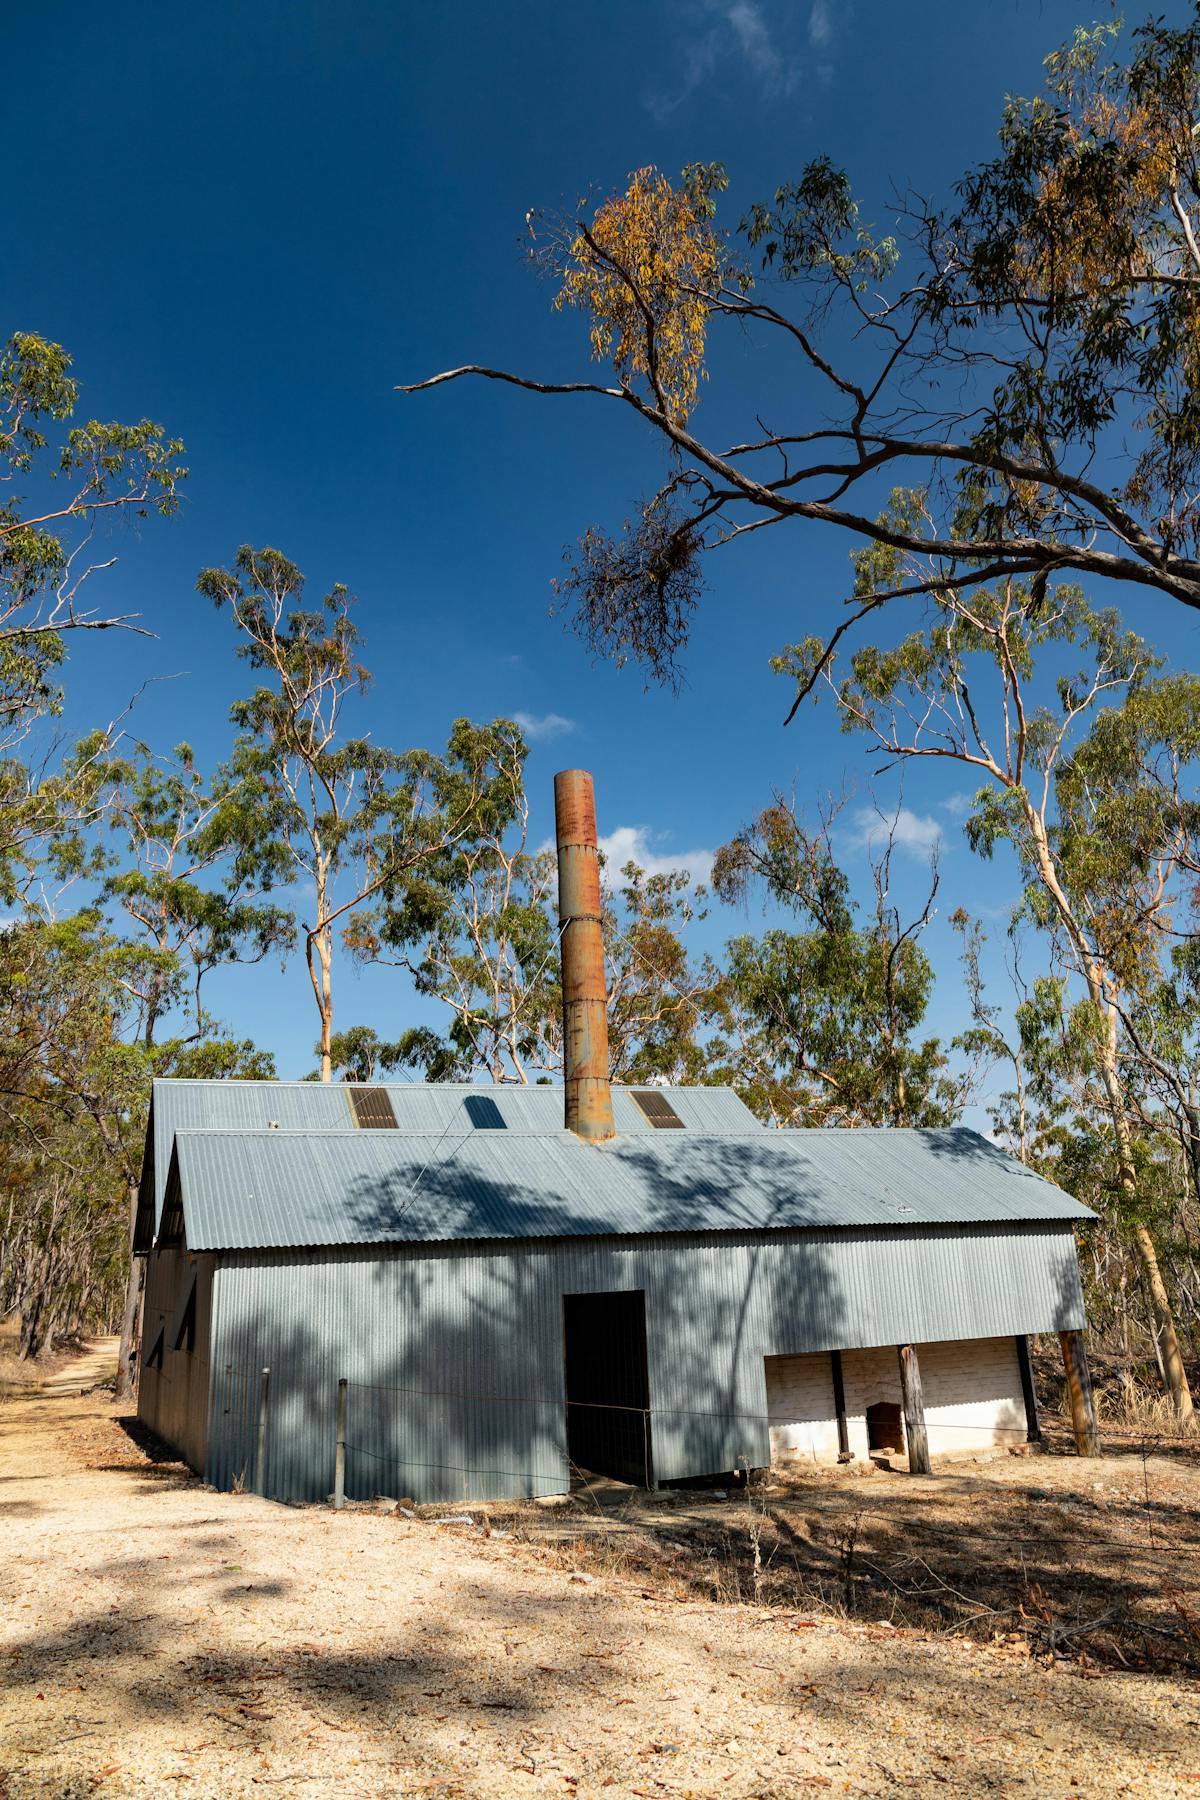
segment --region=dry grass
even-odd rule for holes
[[[1116,1445],[1116,1454],[1093,1461],[1078,1459],[1051,1425],[1046,1455],[949,1462],[926,1481],[895,1470],[830,1471],[777,1477],[721,1499],[699,1492],[647,1495],[605,1484],[606,1506],[582,1490],[567,1505],[491,1508],[491,1525],[509,1529],[538,1559],[562,1568],[635,1581],[671,1599],[758,1606],[1020,1647],[1023,1653],[1053,1659],[1068,1655],[1085,1666],[1200,1673],[1200,1449]]]
[[[39,1385],[48,1365],[21,1359],[17,1353],[19,1338],[19,1321],[14,1317],[0,1319],[0,1399],[22,1393],[29,1393]]]
[[[1127,1366],[1121,1358],[1091,1344],[1088,1351],[1095,1409],[1103,1431],[1160,1442],[1195,1443],[1200,1448],[1200,1425],[1182,1432],[1169,1397],[1164,1392],[1154,1364]],[[1062,1361],[1057,1346],[1044,1343],[1033,1351],[1036,1381],[1044,1412],[1066,1429],[1070,1419]],[[1200,1367],[1189,1371],[1193,1394],[1200,1388]]]

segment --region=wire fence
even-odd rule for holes
[[[798,1408],[635,1405],[625,1397],[580,1399],[559,1393],[487,1391],[483,1386],[428,1386],[348,1377],[313,1380],[312,1372],[226,1363],[209,1375],[195,1358],[185,1397],[170,1393],[178,1378],[171,1370],[160,1373],[156,1429],[178,1443],[182,1402],[195,1406],[206,1389],[205,1473],[217,1488],[239,1487],[281,1500],[367,1499],[379,1494],[442,1502],[530,1497],[565,1492],[582,1471],[642,1488],[705,1480],[746,1479],[752,1469],[794,1470],[909,1455],[909,1428],[902,1405],[890,1399],[847,1414],[806,1418]],[[934,1468],[959,1456],[1035,1445],[1042,1433],[1016,1397],[994,1408],[985,1420],[969,1402],[935,1402],[925,1408],[924,1421]],[[1200,1452],[1200,1438],[1144,1433],[1139,1440],[1121,1437],[1122,1446],[1143,1452],[1189,1444]],[[1054,1425],[1070,1443],[1070,1422],[1054,1418]]]
[[[298,1372],[225,1362],[210,1381],[208,1362],[196,1354],[154,1365],[156,1430],[175,1442],[190,1410],[211,1444],[220,1439],[241,1485],[272,1496],[271,1470],[296,1460],[292,1452],[323,1440],[325,1460],[333,1471],[338,1451],[382,1467],[441,1470],[472,1478],[473,1493],[487,1477],[563,1486],[579,1468],[641,1486],[741,1473],[750,1468],[820,1466],[839,1461],[836,1414],[808,1417],[785,1408],[636,1405],[618,1397],[585,1400],[558,1393],[500,1393],[479,1387],[427,1386],[347,1377],[315,1383]],[[963,1416],[970,1403],[938,1401],[924,1410],[934,1456],[1037,1445],[1043,1433],[1014,1396],[996,1416],[984,1421]],[[908,1428],[902,1404],[889,1400],[843,1416],[851,1444],[841,1461],[908,1453]],[[1102,1422],[1102,1447],[1140,1452],[1190,1448],[1200,1456],[1200,1433],[1141,1429],[1110,1418]],[[496,1461],[495,1444],[551,1450],[546,1460],[510,1456]],[[706,1464],[695,1460],[704,1448],[739,1444],[740,1448]],[[1071,1420],[1065,1411],[1040,1418],[1070,1438]],[[657,1467],[656,1445],[672,1452]],[[421,1454],[420,1445],[437,1443],[437,1454]],[[463,1457],[472,1448],[483,1460]],[[332,1476],[322,1497],[334,1492]]]

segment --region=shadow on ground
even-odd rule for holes
[[[594,1505],[584,1491],[550,1513],[538,1508],[488,1509],[544,1554],[580,1568],[620,1572],[671,1595],[793,1608],[875,1624],[1019,1644],[1030,1652],[1113,1669],[1200,1671],[1200,1457],[1195,1450],[1160,1458],[1079,1460],[1072,1454],[1030,1458],[1017,1478],[945,1470],[926,1482],[895,1472],[776,1477],[720,1501],[690,1492],[659,1496],[629,1489],[624,1506]]]

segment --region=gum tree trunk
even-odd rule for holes
[[[138,1200],[137,1184],[131,1180],[129,1184],[129,1240],[130,1248],[129,1269],[118,1359],[116,1394],[117,1399],[133,1399],[136,1388],[136,1361],[139,1337],[140,1309],[145,1266],[145,1259],[133,1252]]]

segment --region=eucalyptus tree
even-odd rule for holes
[[[19,1313],[18,1355],[30,1359],[49,1352],[59,1337],[110,1326],[117,1314],[126,1269],[124,1212],[113,1172],[97,1162],[95,1138],[85,1119],[26,1101],[18,1130],[8,1129],[0,1138],[0,1216],[0,1310]]]
[[[489,726],[456,723],[438,785],[438,803],[448,815],[462,817],[474,795],[470,829],[451,836],[438,854],[427,859],[394,896],[356,924],[353,943],[359,957],[405,968],[419,995],[433,998],[449,1011],[446,1033],[413,1026],[394,1046],[398,1064],[420,1067],[430,1079],[467,1078],[478,1071],[494,1081],[525,1081],[557,1064],[557,933],[551,916],[555,877],[553,853],[531,851],[528,842],[529,807],[524,782],[526,743],[515,722],[498,720]]]
[[[95,908],[56,919],[16,919],[0,936],[0,1015],[6,1023],[0,1046],[0,1160],[6,1172],[7,1238],[21,1247],[21,1257],[0,1259],[0,1308],[28,1308],[37,1349],[67,1300],[56,1288],[66,1270],[91,1324],[111,1324],[120,1314],[119,1289],[125,1289],[118,1382],[119,1393],[132,1391],[142,1261],[129,1255],[151,1085],[155,1076],[266,1077],[274,1074],[273,1062],[249,1041],[229,1037],[206,1016],[204,1036],[146,1039],[144,997],[164,975],[164,958],[157,946],[118,934]],[[84,1252],[95,1257],[94,1266],[74,1266]],[[53,1229],[62,1239],[50,1243],[45,1234]]]
[[[350,592],[339,583],[314,610],[302,606],[304,579],[296,565],[274,549],[241,548],[232,570],[203,570],[197,587],[220,608],[228,605],[240,635],[238,652],[263,679],[253,692],[230,710],[239,735],[228,771],[241,796],[241,848],[235,863],[238,879],[251,866],[261,883],[299,883],[300,933],[309,980],[320,1020],[321,1079],[332,1079],[334,935],[341,929],[354,937],[358,912],[393,893],[427,860],[442,853],[468,828],[482,796],[469,780],[443,805],[458,773],[425,751],[398,752],[343,731],[347,705],[369,687],[370,674],[358,659],[359,640]]]
[[[980,922],[961,906],[952,911],[949,922],[960,935],[964,993],[972,1022],[952,1040],[952,1047],[965,1053],[980,1074],[1001,1066],[1011,1072],[1012,1088],[1002,1091],[990,1109],[996,1135],[1009,1144],[1021,1163],[1032,1162],[1034,1124],[1030,1087],[1030,1029],[1037,1014],[1030,991],[1022,973],[1018,940],[1019,920],[1012,920],[1004,963],[1015,998],[1015,1031],[1005,1020],[1003,1010],[988,994],[982,970],[982,951],[987,938]]]
[[[100,888],[102,900],[146,953],[130,991],[138,1007],[138,1033],[149,1049],[165,1017],[183,1006],[189,1014],[187,1036],[194,1043],[206,1038],[210,1024],[202,999],[204,979],[219,967],[260,962],[274,952],[284,956],[294,945],[295,925],[290,913],[262,898],[257,890],[273,876],[273,858],[260,856],[259,822],[242,783],[224,771],[208,782],[196,766],[191,746],[180,744],[171,758],[156,758],[142,745],[112,766],[113,797],[107,819],[119,843]]]
[[[963,591],[1003,578],[1121,580],[1200,607],[1200,169],[1197,131],[1200,22],[1178,30],[1155,20],[1135,32],[1123,58],[1113,48],[1117,24],[1086,30],[1046,59],[1043,91],[1004,102],[996,156],[965,173],[947,168],[948,202],[908,200],[886,231],[870,226],[845,173],[820,156],[743,214],[733,239],[718,218],[727,179],[721,164],[691,165],[675,183],[653,167],[635,171],[624,190],[569,218],[531,219],[534,257],[557,284],[556,307],[583,314],[592,355],[608,377],[552,380],[471,362],[404,387],[406,393],[470,377],[611,406],[651,432],[669,455],[664,480],[615,536],[596,526],[585,532],[561,592],[581,632],[604,655],[641,660],[655,679],[677,679],[709,552],[762,529],[805,520],[898,550],[938,556],[939,574]],[[750,333],[757,364],[771,342],[781,360],[747,392],[741,436],[715,439],[696,421],[714,329]],[[878,511],[881,486],[922,486],[929,498],[932,530]],[[927,590],[919,579],[848,600],[852,616]]]
[[[614,1079],[630,1084],[653,1083],[677,1084],[709,1080],[707,1039],[717,1013],[720,972],[713,957],[696,957],[689,942],[694,924],[708,917],[708,891],[687,869],[644,871],[632,860],[616,871],[602,872],[602,905],[608,997],[610,1061]]]
[[[1082,895],[1090,931],[1116,974],[1111,995],[1120,1026],[1120,1051],[1132,1136],[1158,1142],[1149,1149],[1157,1177],[1157,1237],[1165,1244],[1178,1284],[1188,1264],[1195,1294],[1200,1192],[1200,965],[1197,936],[1200,914],[1196,877],[1200,870],[1200,679],[1186,672],[1147,679],[1119,705],[1101,712],[1056,782],[1061,855],[1073,892]]]
[[[780,796],[718,853],[714,869],[715,892],[729,903],[743,902],[756,890],[803,922],[804,930],[773,927],[757,937],[746,933],[730,941],[720,994],[719,1030],[708,1051],[715,1070],[733,1080],[759,1114],[777,1126],[824,1124],[937,1125],[953,1119],[965,1098],[949,1074],[947,1058],[937,1038],[918,1038],[933,986],[933,969],[919,941],[932,917],[940,876],[934,859],[924,900],[905,918],[894,896],[895,816],[878,815],[879,830],[869,854],[873,893],[872,914],[864,921],[833,850],[837,807],[826,807],[814,828],[806,825],[792,801]]]
[[[371,1026],[357,1025],[333,1034],[330,1044],[331,1068],[346,1082],[370,1084],[375,1082],[383,1075],[404,1067],[406,1062],[403,1043],[384,1041]],[[305,1080],[319,1080],[321,1072],[319,1068]],[[320,1058],[321,1046],[318,1041],[314,1051]]]
[[[100,817],[111,790],[107,774],[117,721],[110,721],[64,755],[56,742],[31,743],[35,725],[61,710],[60,676],[72,636],[115,629],[142,630],[133,614],[90,601],[96,584],[118,561],[110,546],[117,523],[173,514],[185,474],[181,443],[152,421],[72,423],[80,396],[67,351],[34,333],[15,332],[0,347],[0,901],[19,906],[45,874],[79,873],[89,832]]]
[[[1066,848],[1089,888],[1098,923],[1130,974],[1121,1008],[1126,1054],[1136,1064],[1156,1103],[1158,1120],[1179,1136],[1196,1199],[1200,1194],[1200,883],[1200,677],[1182,672],[1146,681],[1119,706],[1102,713],[1057,785]]]
[[[150,1078],[177,1065],[235,1068],[258,1053],[212,1034],[189,1044],[154,1039],[161,1006],[182,986],[177,957],[182,944],[149,943],[109,930],[100,913],[106,900],[131,900],[135,884],[114,873],[99,827],[114,809],[128,766],[118,753],[118,718],[65,750],[43,723],[61,711],[60,677],[71,638],[101,630],[143,631],[133,613],[103,601],[104,579],[117,564],[115,526],[175,512],[183,478],[182,445],[149,419],[127,424],[92,418],[76,425],[79,391],[66,350],[33,333],[17,332],[0,349],[0,899],[9,915],[0,938],[0,1013],[5,1025],[0,1063],[0,1154],[5,1162],[10,1243],[22,1246],[19,1279],[9,1257],[0,1287],[20,1288],[25,1349],[35,1349],[65,1323],[111,1314],[112,1284],[124,1281],[127,1206],[137,1178]],[[133,1267],[128,1285],[120,1374],[128,1387],[137,1283]],[[64,917],[64,899],[81,888],[97,902]],[[153,882],[144,867],[143,902]]]
[[[220,967],[257,962],[274,952],[285,955],[295,941],[292,915],[256,896],[256,883],[270,876],[271,859],[258,856],[256,823],[241,783],[220,775],[210,784],[197,768],[189,745],[178,745],[173,759],[156,759],[143,745],[109,761],[106,775],[112,794],[105,811],[113,841],[97,893],[114,935],[109,955],[124,999],[120,1058],[133,1054],[133,1082],[143,1095],[142,1104],[130,1102],[127,1116],[138,1121],[145,1117],[145,1096],[155,1075],[248,1073],[261,1063],[254,1046],[230,1039],[203,1005],[204,980]],[[144,1265],[132,1252],[141,1157],[124,1132],[112,1138],[102,1110],[95,1121],[110,1155],[120,1162],[127,1202],[129,1243],[128,1284],[119,1361],[119,1389],[131,1392]]]
[[[416,1066],[431,1080],[486,1075],[491,1081],[524,1083],[548,1077],[562,1068],[561,996],[555,852],[530,847],[528,798],[524,777],[527,747],[517,725],[506,720],[481,727],[458,722],[435,789],[443,814],[458,816],[468,793],[478,795],[470,827],[408,879],[399,897],[356,925],[356,948],[368,960],[396,962],[411,974],[418,993],[438,1001],[450,1016],[445,1031],[415,1026],[390,1048],[394,1066]],[[689,956],[683,937],[702,903],[685,872],[645,873],[632,862],[619,871],[602,871],[602,911],[608,988],[610,1071],[619,1082],[689,1078],[702,1061],[696,1037],[711,979]]]
[[[49,921],[17,921],[0,936],[0,1014],[6,1022],[0,1061],[0,1144],[8,1168],[23,1171],[16,1229],[24,1247],[19,1287],[4,1298],[41,1323],[34,1333],[33,1348],[45,1343],[45,1328],[55,1309],[54,1285],[63,1266],[64,1245],[44,1236],[81,1219],[87,1229],[97,1226],[104,1242],[115,1228],[127,1249],[140,1169],[150,1074],[143,1046],[126,1034],[135,1010],[131,992],[145,977],[147,954],[115,937],[95,911]],[[126,1298],[119,1371],[119,1391],[129,1393],[140,1269],[135,1258],[122,1256],[119,1267]]]
[[[0,349],[0,744],[9,745],[33,717],[56,708],[59,696],[55,683],[69,633],[137,627],[134,616],[88,605],[93,579],[116,563],[115,555],[98,562],[97,535],[104,521],[174,512],[186,470],[181,463],[183,445],[150,420],[128,425],[94,419],[70,426],[80,395],[65,349],[31,332],[15,332]],[[58,445],[51,445],[46,432],[60,427]],[[22,491],[30,485],[36,493],[31,505]]]
[[[1012,846],[1025,882],[1027,907],[1081,987],[1072,1030],[1076,1049],[1090,1058],[1105,1098],[1118,1156],[1125,1226],[1140,1259],[1163,1346],[1169,1386],[1180,1419],[1191,1419],[1191,1398],[1154,1237],[1140,1208],[1128,1093],[1121,1062],[1121,1007],[1141,985],[1170,924],[1178,843],[1160,835],[1151,845],[1131,837],[1114,809],[1107,813],[1109,832],[1097,835],[1088,784],[1114,707],[1152,690],[1155,659],[1141,638],[1123,628],[1115,613],[1091,608],[1078,588],[1065,584],[1044,591],[1008,578],[993,586],[959,587],[944,574],[937,551],[923,561],[874,545],[856,555],[856,589],[864,600],[906,578],[929,588],[927,625],[896,643],[853,650],[845,675],[824,642],[814,636],[782,653],[776,667],[796,680],[801,697],[821,683],[833,694],[844,730],[862,735],[885,766],[927,760],[963,767],[979,781],[965,832],[975,851],[988,858],[1002,842]],[[934,529],[923,495],[897,494],[886,515],[906,521],[906,529]]]

